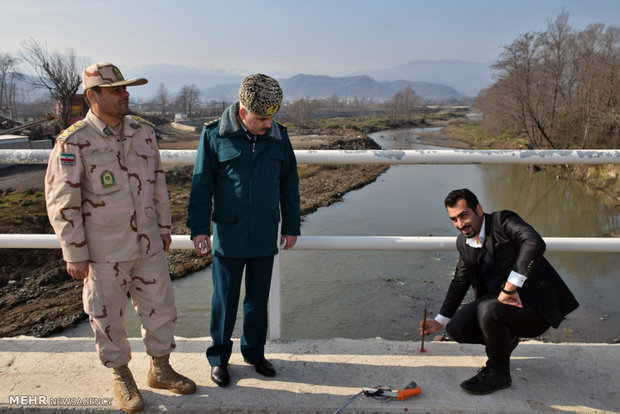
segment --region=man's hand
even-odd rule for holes
[[[281,235],[280,246],[284,249],[288,249],[293,247],[296,243],[298,236],[294,235]]]
[[[429,334],[434,333],[440,331],[443,327],[443,325],[438,322],[434,319],[426,319],[426,321],[421,321],[420,324],[420,331],[422,334],[422,330],[424,326],[424,324],[426,325],[423,334]]]
[[[67,262],[67,271],[72,278],[80,280],[81,279],[85,279],[89,274],[89,261],[83,261],[81,262]]]
[[[501,291],[497,299],[501,302],[507,305],[523,308],[522,302],[518,293],[512,294],[513,295],[508,295],[502,292]]]
[[[500,291],[498,298],[499,301],[507,305],[523,308],[522,302],[518,292],[510,295]],[[503,289],[510,291],[516,290],[519,287],[507,281]]]
[[[206,235],[198,235],[193,237],[195,252],[200,256],[204,256],[208,254],[211,250],[211,243],[210,236]]]
[[[164,251],[168,251],[171,244],[171,235],[169,234],[161,234],[161,236],[164,246]]]

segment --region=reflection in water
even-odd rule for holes
[[[482,176],[485,190],[484,197],[479,195],[481,203],[487,211],[504,208],[516,211],[538,230],[543,236],[552,237],[601,237],[605,234],[618,228],[618,213],[587,193],[582,184],[556,178],[553,174],[544,171],[534,172],[528,166],[514,165],[490,165],[483,167],[486,171]]]
[[[418,165],[391,167],[377,182],[346,196],[343,203],[320,210],[307,219],[302,230],[305,235],[457,235],[443,208],[443,197],[453,188],[468,187],[477,194],[487,212],[507,208],[515,211],[540,231],[544,237],[600,237],[604,234],[618,229],[618,213],[591,196],[581,184],[558,179],[549,171],[534,172],[531,167],[520,165]],[[282,256],[286,286],[297,286],[295,293],[284,297],[283,334],[288,338],[326,338],[336,336],[359,338],[374,336],[401,339],[413,336],[424,307],[437,311],[453,272],[457,257],[456,253],[402,252],[290,252]],[[620,337],[620,326],[614,298],[620,294],[618,275],[619,255],[607,253],[579,253],[547,253],[548,257],[574,291],[582,306],[569,317],[560,330],[551,330],[543,337],[548,340],[611,341]],[[416,130],[377,133],[372,137],[386,149],[417,149],[429,147],[416,143]]]
[[[467,187],[477,194],[486,212],[508,208],[518,213],[545,237],[597,237],[618,229],[618,213],[591,197],[580,184],[558,179],[547,171],[535,172],[523,165],[415,165],[391,167],[374,183],[346,195],[343,202],[321,209],[307,217],[302,226],[302,235],[457,236],[443,206],[443,198],[451,189]],[[457,260],[457,252],[381,251],[344,251],[334,252],[312,251],[288,251],[281,254],[282,274],[282,339],[309,338],[314,339],[340,337],[353,338],[419,339],[417,331],[425,307],[431,312],[438,312]],[[615,253],[551,253],[546,255],[575,293],[581,305],[558,330],[551,329],[543,338],[547,340],[610,342],[620,337],[620,327],[617,300],[620,295],[620,256]],[[187,337],[208,336],[211,289],[211,271],[207,269],[174,283],[179,318],[175,334]],[[418,128],[377,133],[370,136],[386,149],[421,149],[430,147],[417,141]],[[131,336],[139,336],[139,324],[133,315],[128,321]],[[90,334],[88,326],[82,325],[78,331],[62,333],[77,336]],[[241,324],[239,320],[234,335],[239,338]]]

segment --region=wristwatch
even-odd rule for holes
[[[501,291],[504,293],[508,295],[513,295],[517,293],[518,289],[519,288],[515,288],[515,289],[511,291],[505,290],[505,288],[506,282],[504,282],[501,287]]]

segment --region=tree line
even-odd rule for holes
[[[503,133],[518,137],[525,137],[530,147],[536,149],[549,148],[553,149],[617,147],[620,142],[620,28],[599,23],[590,25],[584,30],[577,30],[569,24],[569,15],[564,9],[554,21],[549,21],[547,30],[540,32],[529,32],[521,35],[506,47],[493,67],[495,83],[477,96],[477,105],[484,114],[483,126],[490,135],[498,136]]]
[[[88,63],[78,58],[72,49],[59,51],[49,49],[46,43],[41,43],[33,39],[22,42],[22,50],[18,57],[0,53],[0,108],[5,109],[11,108],[10,115],[3,110],[0,114],[6,117],[41,116],[58,111],[58,128],[63,129],[69,126],[72,115],[72,102],[81,85],[82,70]],[[387,101],[378,103],[361,97],[349,98],[340,98],[336,95],[321,99],[302,98],[284,105],[282,113],[286,116],[288,122],[292,122],[301,127],[308,126],[314,117],[350,115],[364,113],[373,113],[397,123],[413,121],[426,111],[427,103],[408,85]],[[206,107],[201,101],[201,92],[195,84],[183,86],[176,95],[172,94],[162,82],[149,102],[141,102],[142,108],[165,119],[172,119],[172,113],[183,112],[189,117],[198,117],[219,116],[228,103],[222,101]],[[28,63],[36,76],[27,77],[19,73],[17,69],[21,61]],[[48,99],[28,99],[33,90],[48,90]],[[30,89],[21,92],[17,86],[28,84]]]
[[[82,83],[82,70],[88,63],[83,59],[77,58],[73,49],[61,50],[50,50],[46,43],[42,43],[34,39],[29,39],[21,43],[22,50],[17,57],[7,53],[0,53],[0,114],[6,118],[26,115],[33,116],[39,116],[58,111],[58,121],[59,127],[64,129],[70,125],[72,102]],[[184,85],[174,98],[163,83],[158,88],[152,102],[157,105],[164,117],[172,111],[184,112],[191,116],[200,103],[200,92],[196,85]],[[22,60],[32,68],[35,77],[27,77],[18,71],[18,67]],[[47,90],[49,98],[42,98],[32,99],[35,90]],[[19,85],[28,85],[21,91]]]

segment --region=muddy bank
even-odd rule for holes
[[[81,282],[72,280],[67,274],[59,250],[0,249],[0,336],[29,335],[42,337],[60,332],[85,318],[81,302]],[[42,188],[44,168],[33,166],[27,172],[20,168],[20,174],[11,174],[4,169],[0,170],[0,233],[52,233],[44,207]],[[375,180],[388,167],[379,165],[363,166],[304,165],[299,166],[301,184],[302,214],[306,215],[321,207],[340,201],[347,192],[361,187]],[[292,144],[298,149],[367,149],[378,148],[374,142],[368,139],[366,133],[353,129],[335,130],[291,132]],[[173,234],[187,234],[189,230],[185,226],[192,167],[179,167],[166,170],[173,220]],[[211,264],[211,257],[199,258],[190,251],[176,250],[168,253],[171,274],[174,279],[181,278]],[[164,149],[196,149],[199,134],[173,130],[168,127],[160,127],[162,139],[160,146]],[[424,133],[425,140],[434,145],[462,148],[487,148],[491,147],[455,134]],[[600,337],[567,331],[568,340],[575,342],[603,342],[607,340]],[[442,301],[445,291],[432,291],[433,301]]]
[[[0,249],[0,337],[23,335],[45,337],[73,326],[87,317],[83,311],[81,298],[82,282],[74,280],[67,274],[60,250],[54,249]],[[42,190],[45,166],[20,166],[0,169],[0,233],[45,234],[54,233],[47,218]],[[380,165],[337,166],[299,165],[302,216],[341,200],[344,194],[372,182],[389,167]],[[308,131],[308,135],[290,135],[296,149],[380,149],[376,143],[357,131],[344,130],[325,135],[309,134],[315,131]],[[192,166],[169,168],[166,173],[173,220],[173,234],[189,234],[185,225],[191,180]],[[197,257],[193,252],[185,250],[173,250],[168,253],[170,271],[172,279],[178,279],[207,267],[211,262],[211,257]],[[199,134],[175,130],[167,126],[160,126],[161,149],[197,149]]]

